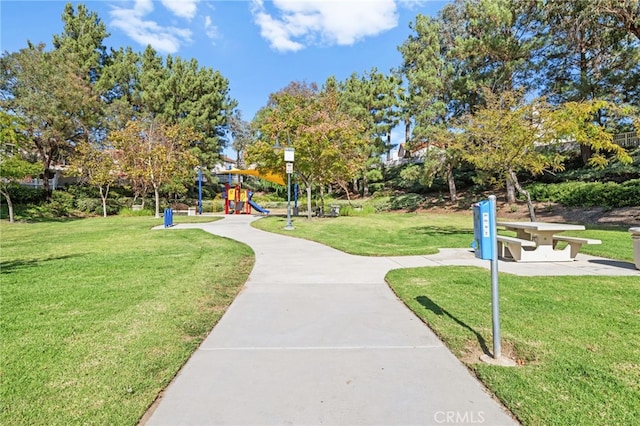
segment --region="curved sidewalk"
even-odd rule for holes
[[[404,267],[455,264],[485,266],[490,262],[475,259],[467,250],[444,250],[434,256],[368,257],[350,255],[317,243],[261,231],[250,227],[253,216],[229,216],[220,221],[204,224],[179,225],[172,229],[197,228],[242,242],[252,247],[256,256],[255,266],[244,288],[206,339],[185,365],[147,416],[146,425],[412,425],[474,423],[493,425],[516,423],[428,328],[396,298],[383,279],[389,270]],[[605,269],[640,272],[599,263],[590,265],[599,274]],[[559,265],[558,274],[575,274],[574,268]],[[500,271],[516,266],[501,262]]]

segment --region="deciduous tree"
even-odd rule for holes
[[[311,193],[314,185],[324,185],[333,182],[349,180],[364,164],[367,141],[362,124],[339,109],[338,93],[335,88],[319,91],[315,85],[295,82],[278,92],[271,95],[268,105],[257,114],[254,123],[260,134],[260,139],[247,149],[247,159],[261,168],[276,173],[284,173],[284,160],[282,152],[272,148],[277,139],[281,144],[295,148],[295,172],[306,188],[307,198],[308,218],[311,218]]]
[[[71,152],[74,144],[88,139],[95,125],[96,113],[99,108],[99,100],[79,66],[74,55],[56,50],[50,52],[44,51],[44,45],[35,46],[30,44],[27,48],[0,58],[0,90],[2,94],[0,106],[21,118],[24,124],[24,132],[31,146],[26,145],[24,149],[33,149],[42,163],[42,170],[45,193],[49,200],[51,191],[48,179],[54,176],[52,166],[66,158]]]
[[[142,185],[153,188],[155,201],[155,216],[160,218],[160,190],[163,185],[186,179],[194,174],[194,167],[198,164],[198,160],[189,149],[190,143],[202,136],[190,128],[176,124],[168,126],[157,120],[131,120],[123,130],[115,131],[110,134],[109,139],[115,148],[122,151],[122,165],[127,175],[133,180]]]
[[[518,192],[525,196],[531,220],[535,222],[535,212],[529,193],[520,185],[517,174],[522,171],[539,174],[548,169],[562,169],[563,158],[557,153],[536,149],[536,143],[544,145],[552,141],[552,132],[545,127],[549,109],[541,99],[526,105],[522,92],[506,91],[497,94],[485,87],[483,95],[487,106],[477,109],[474,114],[465,115],[461,123],[461,128],[464,132],[459,138],[465,159],[476,166],[481,173],[480,177],[486,181],[497,183],[511,182]]]
[[[107,201],[109,193],[111,187],[120,180],[121,174],[119,166],[116,157],[117,153],[112,149],[105,149],[105,147],[97,146],[88,142],[82,142],[76,146],[73,155],[70,160],[69,168],[70,174],[78,176],[80,180],[98,188],[101,198],[103,210],[103,217],[107,217]]]
[[[28,176],[38,173],[40,169],[38,165],[26,160],[22,146],[25,142],[22,126],[19,119],[13,115],[9,114],[5,111],[0,111],[0,192],[5,198],[8,208],[9,222],[14,223],[14,212],[13,205],[10,194],[10,186],[14,185],[19,181]]]
[[[548,170],[562,170],[564,158],[553,146],[561,143],[574,142],[581,144],[588,144],[595,153],[590,162],[593,166],[602,167],[609,161],[605,153],[610,153],[622,163],[629,164],[632,160],[628,153],[621,147],[612,142],[613,134],[595,122],[595,115],[604,110],[609,111],[609,116],[618,115],[618,120],[630,112],[626,109],[617,107],[605,101],[599,101],[568,103],[558,107],[551,106],[541,97],[527,103],[524,98],[523,92],[505,91],[499,94],[494,93],[488,88],[484,88],[484,97],[487,102],[485,106],[466,116],[462,122],[461,129],[465,132],[460,138],[465,158],[477,167],[485,179],[503,182],[510,180],[516,189],[526,198],[531,220],[535,220],[535,214],[529,194],[519,183],[517,172],[527,172],[536,175]]]

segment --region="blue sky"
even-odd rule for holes
[[[105,41],[106,46],[115,48],[130,46],[136,51],[143,51],[148,43],[163,55],[170,54],[186,59],[195,58],[200,65],[218,70],[229,80],[231,97],[237,100],[245,120],[250,120],[258,110],[266,104],[269,94],[277,91],[293,81],[317,82],[320,86],[331,75],[343,80],[355,72],[361,74],[375,66],[381,73],[400,67],[401,56],[396,48],[410,35],[409,24],[418,13],[434,16],[447,2],[439,0],[213,0],[163,0],[97,1],[81,1],[89,10],[98,14],[111,35]],[[0,0],[0,51],[14,52],[26,46],[28,39],[34,43],[45,42],[50,48],[53,36],[64,30],[61,17],[66,1]]]

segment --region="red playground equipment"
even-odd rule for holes
[[[253,208],[259,212],[265,214],[269,214],[269,210],[263,208],[250,199],[253,194],[250,190],[242,190],[239,184],[232,189],[229,184],[226,184],[222,195],[225,200],[225,206],[224,210],[225,214],[251,214],[251,209]]]

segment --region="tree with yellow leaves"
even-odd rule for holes
[[[610,159],[604,154],[609,153],[623,163],[631,163],[631,158],[625,150],[612,142],[613,135],[595,121],[595,115],[605,110],[618,117],[627,111],[605,101],[572,102],[553,109],[542,97],[526,102],[522,91],[507,91],[497,94],[485,87],[482,92],[487,104],[472,113],[464,116],[460,123],[459,143],[465,159],[476,166],[482,181],[511,184],[526,199],[531,220],[535,222],[535,212],[529,193],[519,184],[518,172],[527,172],[537,175],[549,170],[564,170],[564,158],[554,147],[561,142],[576,142],[582,145],[588,145],[595,153],[590,160],[590,164],[597,167],[605,166]],[[508,193],[508,202],[515,202],[515,196]]]
[[[134,120],[128,122],[124,129],[113,132],[108,136],[114,147],[121,151],[121,162],[124,171],[131,181],[135,181],[140,185],[153,188],[155,201],[155,217],[160,217],[160,190],[163,185],[177,181],[182,181],[192,174],[197,163],[197,157],[189,150],[190,144],[198,140],[202,136],[190,128],[179,125],[168,126],[157,120]]]
[[[119,165],[114,157],[115,152],[111,149],[105,149],[85,141],[76,145],[74,153],[71,158],[69,168],[70,172],[69,174],[78,176],[80,180],[98,188],[101,197],[102,205],[103,217],[107,217],[107,202],[108,196],[111,186],[119,180],[121,174],[119,169]]]

